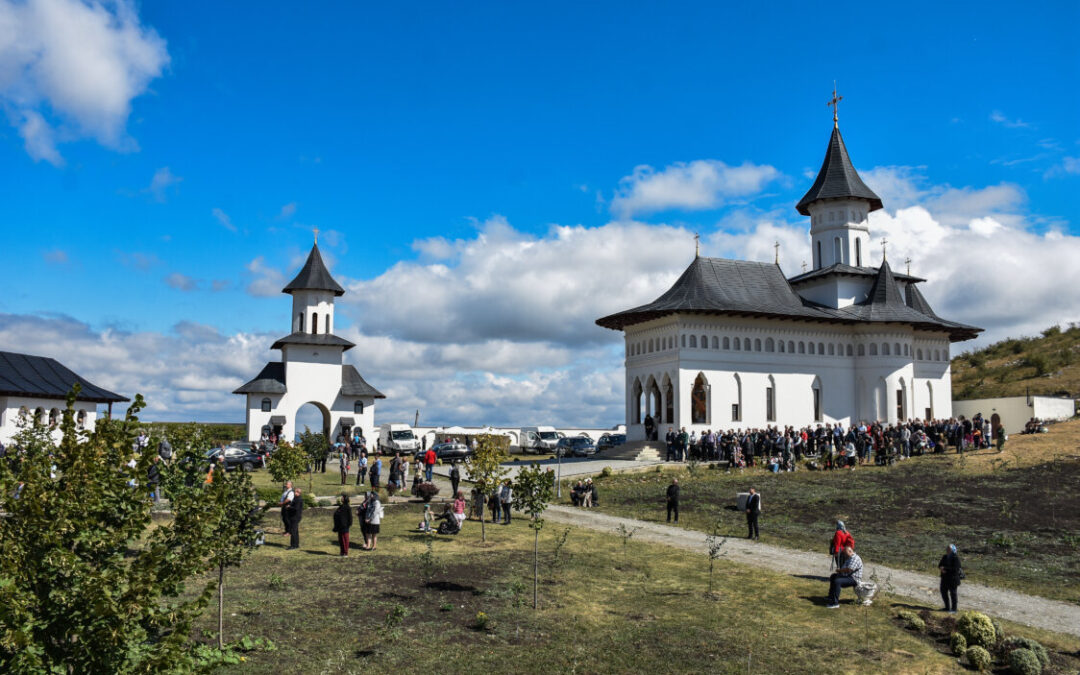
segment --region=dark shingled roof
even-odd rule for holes
[[[233,394],[263,393],[282,394],[286,392],[284,363],[280,362],[269,362],[254,379],[235,390]]]
[[[81,377],[52,358],[0,351],[0,395],[36,397],[54,399],[65,399],[74,384],[78,383],[81,388],[77,400],[101,403],[125,402],[129,399],[94,385]]]
[[[787,279],[793,285],[798,285],[816,279],[833,275],[839,275],[869,277],[877,277],[879,268],[867,267],[857,267],[840,263],[831,266],[809,271]],[[922,282],[927,280],[915,276],[893,272],[894,279],[907,282]]]
[[[343,352],[356,346],[349,341],[332,334],[312,334],[297,332],[276,340],[271,347],[273,349],[279,349],[288,344],[296,344],[318,346],[339,346],[344,347]]]
[[[335,296],[342,296],[346,291],[332,278],[323,261],[316,243],[312,248],[303,267],[295,278],[283,289],[283,294],[301,290],[319,290],[333,292]]]
[[[353,365],[344,365],[342,369],[342,384],[340,396],[360,397],[387,398],[383,394],[366,382]]]
[[[834,127],[828,148],[821,168],[813,185],[797,204],[798,213],[810,216],[808,208],[814,202],[826,199],[853,198],[864,199],[870,203],[870,212],[883,207],[881,199],[868,187],[862,181],[852,164],[838,128]]]
[[[819,305],[806,300],[795,292],[777,265],[773,264],[698,257],[667,292],[651,303],[599,319],[596,324],[619,331],[629,326],[676,313],[726,314],[760,316],[843,323],[905,323],[921,329],[948,331],[953,342],[973,338],[981,329],[944,320],[939,317],[916,310],[905,300],[887,263],[882,262],[867,300],[860,303],[839,309]]]

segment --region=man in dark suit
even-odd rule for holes
[[[301,489],[295,489],[293,498],[290,503],[289,508],[290,513],[289,522],[290,545],[287,550],[293,550],[299,548],[299,526],[302,519],[302,514],[304,505],[302,497]]]
[[[746,513],[748,528],[748,537],[755,540],[759,539],[758,519],[761,511],[761,499],[755,488],[751,487],[749,490],[749,496],[746,503]]]
[[[673,478],[671,483],[667,489],[666,493],[667,509],[667,521],[671,522],[673,512],[674,514],[674,522],[678,524],[679,512],[679,502],[680,490],[677,478]]]

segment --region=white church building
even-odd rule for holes
[[[233,392],[245,396],[247,407],[246,425],[248,441],[258,441],[264,432],[289,440],[299,431],[296,427],[296,412],[307,403],[313,404],[322,413],[322,428],[312,430],[322,432],[332,441],[339,435],[348,435],[357,426],[367,437],[373,437],[375,400],[386,397],[365,381],[354,366],[343,363],[344,352],[354,347],[353,343],[334,334],[334,301],[346,292],[331,276],[324,263],[316,242],[299,274],[282,290],[292,296],[291,333],[273,343],[272,349],[281,350],[282,360],[268,363],[256,377]]]
[[[892,422],[914,419],[951,417],[950,344],[974,338],[982,329],[945,320],[936,315],[917,287],[924,279],[891,271],[883,251],[879,266],[871,267],[868,213],[883,207],[881,199],[862,182],[851,162],[836,123],[817,180],[795,208],[809,219],[814,268],[788,279],[778,264],[696,257],[672,287],[653,302],[596,320],[599,326],[624,331],[627,439],[646,440],[646,428],[662,438],[669,427],[694,430],[796,426],[878,420]]]

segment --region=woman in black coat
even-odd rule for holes
[[[955,544],[950,544],[947,548],[946,552],[939,562],[939,568],[941,576],[940,590],[944,605],[943,611],[953,613],[957,612],[957,590],[962,578],[962,570],[961,563]]]
[[[341,556],[348,556],[349,544],[350,531],[353,521],[353,517],[350,508],[350,501],[348,495],[342,494],[337,507],[333,515],[333,531],[338,534],[338,539]]]

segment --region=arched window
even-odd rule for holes
[[[772,375],[769,375],[767,380],[765,407],[766,409],[766,420],[771,422],[776,420],[776,394],[775,381]]]
[[[902,351],[900,343],[894,343],[894,349],[893,354],[899,356],[902,354]]]
[[[642,401],[643,391],[641,383],[636,377],[632,387],[631,418],[632,424],[642,424]]]
[[[298,325],[297,332],[302,333],[304,332],[304,313],[300,313],[298,316]]]
[[[318,313],[312,313],[311,334],[318,334]]]
[[[863,344],[859,344],[857,350],[857,355],[860,357],[865,356],[865,347]]]
[[[673,386],[669,376],[665,373],[663,380],[664,410],[664,422],[671,425],[674,421],[674,397]]]
[[[905,356],[910,356],[910,347],[906,342],[903,347]]]
[[[692,424],[709,424],[710,412],[710,387],[703,373],[699,373],[695,379],[693,388],[691,394],[691,420]]]
[[[364,402],[361,400],[356,400],[354,403],[354,413],[359,415],[364,413]]]
[[[726,336],[724,336],[722,342],[722,346],[724,350],[729,350],[731,347],[730,342],[730,338]]]
[[[923,360],[923,353],[921,348],[920,348],[916,350],[916,360]]]
[[[759,352],[762,350],[762,342],[760,338],[755,338],[754,343],[754,351]]]
[[[262,399],[261,404],[261,411],[265,413],[267,412],[271,412],[272,407],[272,403],[270,398],[267,397]]]
[[[815,345],[813,342],[809,342],[808,345],[808,353],[812,355],[815,354]]]
[[[824,355],[825,353],[825,348],[824,343],[819,342],[818,345],[818,354],[820,355]]]
[[[934,361],[940,361],[940,357],[939,350],[935,349],[934,352]]]
[[[785,353],[785,350],[786,344],[783,340],[779,340],[778,342],[779,352],[781,353]]]
[[[712,347],[715,351],[719,349],[719,339],[717,336],[713,336],[712,339]]]
[[[887,356],[891,355],[890,354],[890,347],[889,343],[885,342],[887,343],[882,343],[881,351],[882,355]]]
[[[746,351],[750,351],[751,349],[751,343],[749,338],[743,338],[743,350]]]
[[[741,343],[740,339],[736,337],[734,340],[733,344],[734,350],[738,351],[741,350]]]
[[[42,407],[38,407],[35,411],[34,416],[34,423],[37,425],[43,425],[45,422],[45,411]]]
[[[790,353],[795,353],[795,346],[793,341],[788,341],[787,346],[787,352]]]
[[[696,348],[697,346],[697,338],[694,334],[689,337],[689,347],[692,348]]]
[[[735,388],[735,398],[731,408],[731,421],[736,422],[741,421],[742,386],[741,379],[737,372],[734,374]]]
[[[702,335],[700,338],[700,347],[703,349],[707,349],[709,344],[707,335]]]
[[[798,344],[798,353],[801,354],[805,354],[805,344],[803,341],[799,341]]]
[[[684,334],[682,335],[681,336],[681,345],[682,349],[687,347],[686,339],[686,335]]]
[[[52,408],[49,413],[49,427],[54,428],[58,426],[60,414],[58,408]]]
[[[774,339],[770,337],[765,340],[765,352],[775,352],[775,344]]]
[[[840,237],[834,237],[834,263],[843,263],[843,248],[842,241]]]
[[[828,355],[830,356],[834,356],[835,354],[835,345],[831,343],[828,346]]]
[[[816,249],[817,259],[817,263],[816,267],[819,268],[823,267],[822,250],[822,244],[818,240]]]
[[[869,348],[869,355],[872,356],[877,356],[878,352],[877,343],[870,343]]]
[[[812,394],[813,418],[815,422],[819,422],[823,421],[823,399],[820,379],[816,376],[812,384]]]
[[[655,340],[651,339],[648,342],[648,352],[650,353],[654,352],[654,341]]]
[[[847,344],[845,350],[846,356],[850,357],[853,356],[853,351],[852,346],[851,344]]]
[[[861,239],[856,238],[855,242],[856,258],[856,266],[862,267],[861,252]]]

